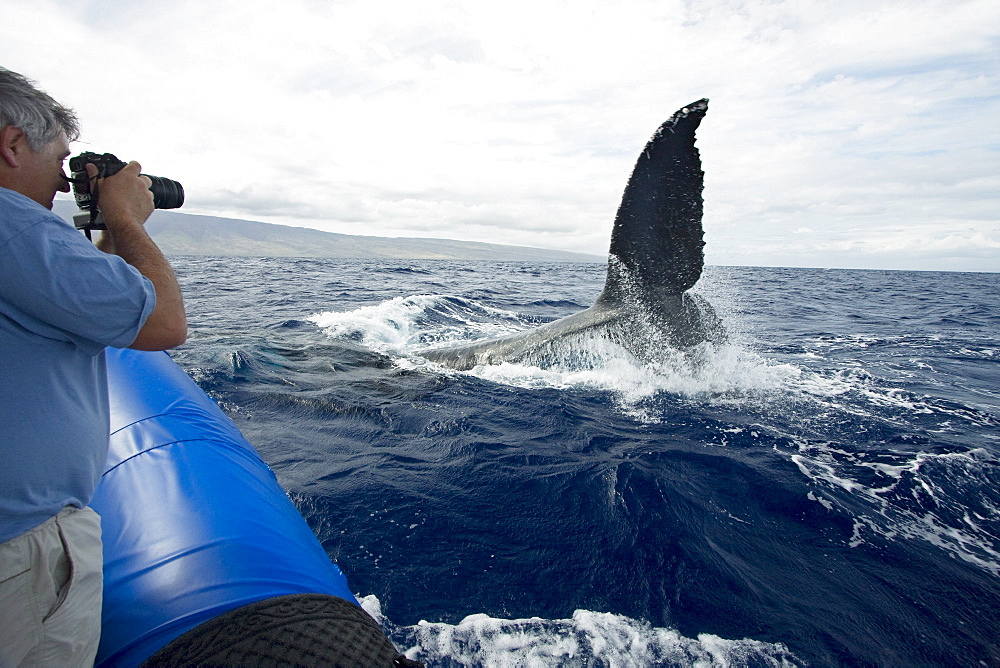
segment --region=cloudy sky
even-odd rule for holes
[[[43,89],[78,110],[85,131],[75,150],[95,150],[141,161],[146,172],[181,180],[188,195],[184,210],[355,234],[451,238],[605,254],[619,198],[639,152],[656,127],[676,109],[703,96],[712,100],[698,140],[706,173],[706,251],[709,264],[1000,271],[1000,4],[995,0],[654,0],[359,1],[261,0],[6,0],[0,25],[0,64],[35,79]]]

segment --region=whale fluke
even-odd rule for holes
[[[644,361],[656,360],[667,346],[686,348],[705,342],[717,342],[726,338],[722,324],[707,300],[688,291],[700,278],[704,263],[702,222],[704,177],[694,135],[707,110],[708,99],[701,99],[680,109],[659,127],[640,155],[622,197],[613,228],[605,287],[591,308],[532,330],[490,340],[422,352],[427,359],[462,370],[485,364],[540,361],[554,352],[554,343],[584,333],[595,332],[623,346]]]
[[[704,175],[695,141],[695,132],[707,110],[708,100],[702,99],[679,110],[659,127],[640,155],[626,187],[617,213],[611,238],[610,253],[648,287],[662,288],[670,292],[681,293],[693,287],[701,275],[703,266],[702,195]],[[616,276],[609,275],[608,281],[616,281]]]

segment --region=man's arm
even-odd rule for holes
[[[98,243],[100,249],[120,256],[153,283],[157,303],[130,348],[141,350],[164,350],[181,345],[186,340],[187,326],[182,295],[172,268],[160,250],[148,235],[143,225],[154,210],[149,178],[139,175],[140,167],[134,160],[115,175],[99,180],[99,206],[107,228]],[[97,176],[97,167],[88,163],[87,170],[92,179]]]

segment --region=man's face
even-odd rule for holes
[[[49,209],[52,208],[55,192],[69,192],[70,187],[63,170],[63,163],[70,153],[68,141],[65,133],[60,131],[57,137],[37,151],[29,148],[23,159],[22,165],[29,179],[21,193]]]

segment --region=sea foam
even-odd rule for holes
[[[383,614],[381,604],[375,595],[358,597],[363,608],[385,628],[394,642],[409,658],[423,661],[430,665],[475,666],[506,668],[590,665],[617,666],[678,666],[704,668],[753,665],[760,666],[793,666],[802,664],[783,644],[763,642],[751,639],[731,640],[708,634],[699,634],[696,639],[684,637],[674,629],[654,627],[647,623],[616,614],[577,610],[570,619],[549,620],[536,617],[525,619],[500,619],[481,614],[469,615],[456,624],[421,621],[414,626],[396,627]]]

